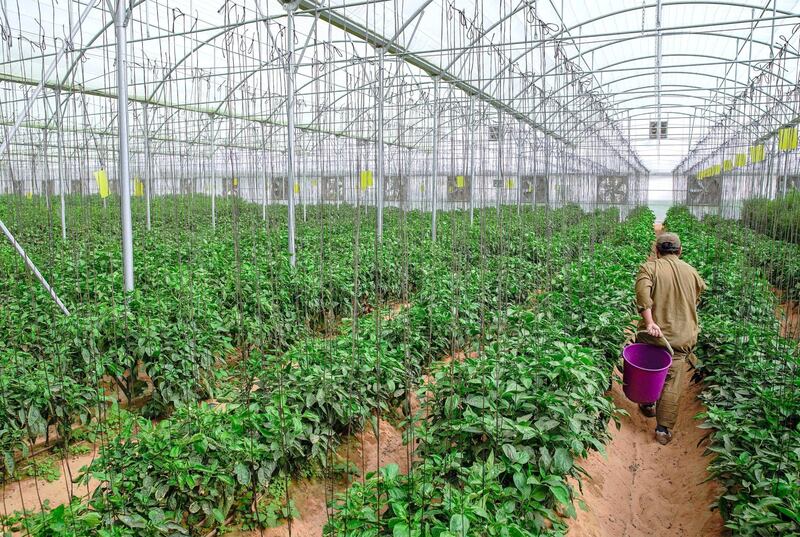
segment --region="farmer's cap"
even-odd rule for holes
[[[656,246],[659,251],[677,251],[681,248],[681,244],[680,239],[678,235],[674,233],[663,233],[657,237],[656,242]]]

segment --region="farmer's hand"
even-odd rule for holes
[[[654,323],[651,323],[647,325],[646,330],[651,336],[656,337],[663,337],[663,333],[658,325]]]

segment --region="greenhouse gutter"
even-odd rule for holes
[[[507,113],[516,119],[528,124],[537,130],[571,147],[572,143],[562,136],[537,123],[524,114],[499,99],[472,85],[416,54],[375,32],[370,31],[362,25],[343,15],[336,13],[332,10],[327,10],[315,0],[300,0],[298,7],[306,11],[319,12],[319,17],[335,27],[358,38],[376,48],[385,48],[387,52],[400,58],[405,62],[421,70],[432,77],[440,77],[442,81],[449,83],[460,89],[471,96],[475,96],[497,109]]]
[[[268,120],[241,115],[196,108],[188,106],[156,101],[151,99],[129,95],[129,101],[153,106],[173,109],[200,114],[206,114],[256,123],[286,128],[286,124],[272,120]],[[115,99],[117,94],[97,89],[84,88],[78,85],[60,84],[53,82],[46,82],[42,85],[48,89],[57,90],[109,99]],[[344,132],[339,132],[320,129],[309,125],[297,124],[296,128],[307,132],[351,139],[366,142],[375,143],[375,138],[351,135]],[[0,72],[0,82],[32,86],[38,86],[40,81]],[[386,145],[399,147],[403,149],[411,150],[415,147],[393,142],[386,142]],[[202,145],[209,145],[206,143],[191,142],[187,140],[173,140]],[[254,147],[250,149],[259,150],[263,147]]]

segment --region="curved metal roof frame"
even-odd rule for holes
[[[611,42],[599,45],[596,47],[570,57],[567,61],[573,61],[585,54],[594,52],[605,48],[611,46],[620,44],[624,42],[642,39],[642,36],[635,36],[622,38]],[[702,35],[720,37],[731,39],[739,39],[733,36],[716,32],[697,32],[693,35]],[[559,67],[559,65],[555,65],[546,72],[538,76],[530,85],[534,85],[536,81],[548,76],[552,71]],[[632,61],[637,61],[642,58],[636,58],[630,59],[623,61],[617,63],[619,64],[628,63]],[[670,34],[664,33],[663,36],[674,35],[687,35],[682,33]],[[753,40],[753,42],[767,46],[769,46],[764,42]],[[522,92],[522,91],[512,98],[516,99]]]
[[[392,39],[384,39],[375,32],[368,32],[373,41],[371,44],[377,48],[384,47],[388,49],[392,47],[394,42],[406,26],[422,13],[425,7],[431,4],[434,0],[427,0],[406,20]],[[153,98],[155,94],[166,82],[168,77],[177,67],[188,59],[202,47],[209,44],[216,39],[223,36],[228,33],[231,29],[225,29],[206,40],[200,43],[176,63],[173,67],[158,84],[151,93],[150,98]],[[487,32],[501,24],[510,17],[528,7],[527,3],[521,2],[519,6],[509,15],[500,19],[497,23],[491,26]],[[449,70],[452,64],[443,69],[439,68],[435,68],[433,73],[428,70],[428,74],[432,76],[439,76],[446,78],[449,74]],[[319,6],[312,8],[308,7],[313,5],[310,0],[306,0],[300,4],[307,7],[305,14],[309,14],[314,13],[316,18],[318,12],[322,10]],[[531,125],[554,138],[559,138],[558,134],[554,132],[549,132],[538,125]],[[394,53],[395,56],[399,57],[408,63],[405,57],[413,54],[408,51],[404,53]],[[488,84],[479,90],[470,91],[466,90],[468,94],[475,93],[484,93],[488,87]],[[261,18],[242,23],[242,26],[254,23],[262,22]],[[255,67],[253,72],[249,73],[240,83],[239,86],[257,71]],[[287,15],[283,14],[270,17],[268,19],[278,19],[283,18]],[[300,53],[308,47],[314,45],[306,45],[296,51]],[[222,100],[215,113],[218,113],[222,105],[226,101]],[[303,88],[308,86],[310,82],[297,88],[298,92]],[[344,66],[338,67],[334,70],[350,67],[346,64]],[[278,106],[274,108],[277,112],[282,107]],[[523,118],[517,117],[517,119],[525,119]]]
[[[187,54],[172,66],[153,90],[142,100],[138,101],[145,105],[149,104],[157,93],[168,81],[170,75],[184,62],[203,47],[208,44],[212,44],[215,40],[227,34],[231,28],[226,29],[214,35],[193,47]],[[114,22],[107,22],[89,41],[78,53],[73,59],[67,71],[58,87],[63,87],[86,52],[100,36],[112,26]],[[431,4],[433,0],[426,0],[422,6],[404,23],[401,29],[396,34],[392,41],[398,36],[407,25],[423,11],[425,7]],[[264,63],[262,61],[262,65],[255,68],[251,71],[232,89],[228,93],[228,98],[239,87],[256,72],[258,72],[258,68],[263,67]],[[263,20],[285,18],[285,14],[272,16],[260,18],[237,25],[235,27],[239,27],[249,24],[261,22]],[[166,122],[178,112],[166,116],[164,122],[153,130],[152,134],[157,134]],[[509,15],[509,17],[521,11],[528,5],[522,1],[517,8]],[[224,98],[213,113],[218,115],[225,102]],[[319,14],[319,8],[315,6],[314,11],[310,10],[306,13],[313,13],[316,18]],[[504,17],[491,27],[493,28],[503,23],[508,17]],[[141,5],[144,0],[140,0],[131,7],[137,7]],[[191,110],[187,107],[172,107],[178,110]],[[360,91],[365,88],[355,88],[348,91]],[[444,70],[439,69],[437,74],[442,75]],[[549,135],[556,137],[553,132],[545,132]],[[336,99],[338,100],[347,96],[347,92],[342,96]],[[301,50],[305,50],[306,46],[316,46],[314,44],[304,46]],[[155,106],[161,103],[151,103]],[[249,120],[246,118],[240,118],[238,119]],[[349,67],[345,63],[344,68]],[[539,129],[539,126],[535,125],[533,126]],[[336,135],[339,133],[327,133]],[[249,119],[251,121],[258,121],[253,119]],[[384,47],[387,42],[384,40]],[[276,110],[281,109],[276,106]],[[303,86],[307,86],[310,82]],[[353,124],[356,120],[350,123]]]
[[[543,39],[537,42],[513,59],[496,74],[501,75],[520,60],[543,44],[554,43],[562,36],[589,24],[627,13],[647,9],[655,9],[660,4],[653,2],[639,6],[622,9],[583,21],[569,27],[564,27],[558,32],[547,39]],[[757,9],[757,7],[749,4],[724,0],[705,0],[699,1],[673,0],[660,3],[662,7],[677,5],[690,5],[695,6],[704,4]],[[484,36],[503,22],[516,14],[528,5],[523,3],[518,8],[499,20],[496,24],[491,26],[479,37],[470,42],[469,46],[462,47],[464,51],[455,57],[445,69],[449,69],[467,53],[465,52],[478,44]],[[634,39],[639,39],[643,37],[652,38],[653,35],[637,36],[622,38],[580,53],[570,58],[570,62],[583,55],[605,47]],[[694,34],[703,35],[718,35],[723,37],[734,38],[725,34],[702,32],[662,32],[661,36]],[[556,65],[548,71],[538,76],[531,82],[532,86],[558,66]],[[788,11],[775,9],[775,12],[787,17],[793,17],[797,14]],[[759,41],[754,41],[771,49],[775,45]],[[483,88],[485,90],[491,83],[487,83]]]
[[[675,97],[679,97],[685,99],[698,99],[707,102],[709,99],[688,93],[670,93],[666,96]],[[661,87],[672,87],[684,89],[691,89],[708,90],[706,88],[690,85],[669,85],[665,84]],[[639,95],[619,102],[617,104],[636,101],[645,98],[652,98],[648,95]],[[735,122],[744,129],[749,129],[750,126],[742,123]],[[651,87],[649,86],[642,86],[633,90],[644,89]],[[729,96],[735,95],[727,92],[726,92],[717,92]],[[653,105],[652,107],[637,107],[634,109],[653,108],[657,105]],[[698,108],[695,106],[682,106],[679,108]],[[574,128],[568,132],[575,132]],[[662,108],[666,107],[662,103]]]
[[[618,108],[620,104],[631,101],[638,100],[645,98],[652,98],[652,94],[642,94],[630,99],[626,99],[621,101],[617,100],[613,104],[618,113],[629,109]],[[682,87],[688,89],[707,91],[707,87],[686,84],[682,85],[663,85],[663,87]],[[705,76],[715,78],[719,78],[713,75],[689,71],[685,72],[672,72],[672,74],[685,74],[693,76]],[[720,94],[735,99],[740,95],[719,89],[714,94]],[[625,92],[633,92],[647,89],[653,87],[648,85],[631,88],[627,88]],[[754,107],[765,114],[768,114],[769,112],[755,103],[752,103]],[[625,78],[630,79],[643,76],[653,76],[650,74],[642,74]],[[791,107],[782,102],[774,101],[778,104],[782,105],[791,110]],[[772,97],[761,90],[757,90],[761,93],[771,98]],[[702,98],[704,101],[715,102],[708,98]],[[691,98],[701,98],[695,95]]]
[[[442,76],[449,89],[456,88],[465,92],[466,96],[475,95],[483,99],[477,92],[482,92],[487,98],[490,105],[511,115],[516,119],[555,138],[570,143],[570,136],[580,125],[587,125],[597,115],[605,115],[608,122],[616,124],[618,115],[633,108],[619,108],[622,105],[653,97],[655,91],[649,95],[645,94],[616,102],[610,107],[600,104],[591,93],[587,94],[579,93],[569,96],[556,104],[561,109],[566,110],[577,121],[564,138],[562,129],[570,120],[554,123],[555,130],[549,128],[545,130],[532,117],[546,104],[545,99],[537,104],[536,98],[532,107],[517,107],[517,103],[526,103],[530,101],[529,91],[532,87],[534,94],[538,89],[536,84],[563,67],[563,64],[557,64],[537,75],[517,93],[509,99],[499,99],[486,93],[493,82],[487,82],[482,85],[478,84],[473,88],[471,83],[448,72],[475,47],[479,46],[493,30],[533,6],[526,0],[520,0],[517,6],[499,18],[461,49],[449,63],[443,68],[418,57],[413,63],[407,60],[416,53],[392,44],[414,20],[431,4],[434,0],[423,0],[415,12],[404,20],[392,39],[388,39],[365,27],[366,34],[360,41],[377,49],[384,48],[398,58],[404,70],[414,66],[429,76]],[[208,113],[247,122],[279,124],[271,121],[280,110],[280,106],[274,107],[267,118],[246,117],[233,113],[223,113],[222,109],[233,94],[266,65],[274,62],[265,62],[243,69],[241,79],[237,78],[236,85],[228,89],[227,93],[212,112],[208,112],[188,106],[174,105],[154,101],[155,97],[170,80],[170,76],[183,64],[206,45],[214,46],[219,37],[225,36],[233,29],[269,20],[278,20],[287,16],[283,13],[274,15],[262,16],[238,24],[226,25],[224,29],[196,44],[179,60],[171,66],[152,91],[145,90],[145,99],[132,99],[141,104],[159,106],[201,114]],[[796,13],[773,7],[764,8],[743,1],[711,0],[674,0],[661,2],[650,1],[639,6],[627,7],[584,20],[570,26],[562,25],[556,32],[525,47],[524,51],[506,64],[501,62],[497,72],[491,73],[497,77],[510,73],[515,62],[541,47],[560,42],[568,43],[575,40],[569,33],[595,23],[628,13],[655,9],[659,3],[665,8],[672,6],[727,6],[751,10],[771,11],[776,17],[797,17]],[[335,19],[343,17],[337,10],[338,6],[324,7],[316,0],[302,0],[298,16],[312,16],[316,19],[326,19],[321,13],[327,10],[327,23],[335,26]],[[787,84],[794,85],[782,73],[770,71],[762,65],[708,54],[682,54],[665,54],[661,57],[694,57],[720,60],[730,65],[736,64],[745,65],[758,72],[767,73]],[[109,20],[86,44],[76,51],[58,87],[64,87],[85,54],[108,29],[114,25]],[[621,44],[633,42],[638,39],[655,37],[655,33],[649,30],[646,34],[621,37],[569,56],[566,61],[574,62],[584,55]],[[751,103],[757,111],[774,118],[779,112],[774,108],[765,109],[771,103],[780,110],[790,109],[788,104],[775,99],[761,88],[754,89],[768,99],[768,103],[756,102]],[[668,28],[660,34],[665,37],[692,35],[741,40],[741,37],[716,31],[687,31],[671,32]],[[629,65],[635,62],[655,58],[655,55],[644,55],[634,58],[629,58],[599,67],[592,66],[591,71],[586,71],[586,76],[617,66]],[[324,132],[313,128],[309,129],[325,136],[348,136],[349,127],[363,119],[371,110],[367,107],[360,111],[343,132]],[[366,83],[357,87],[348,87],[337,90],[336,104],[356,92],[370,91],[370,84]],[[621,82],[643,76],[652,76],[652,72],[640,74],[627,75],[604,82],[600,87],[601,92]],[[719,82],[723,77],[695,71],[669,71],[670,67],[664,66],[663,76],[682,73],[691,76],[716,78]],[[771,51],[777,46],[751,35],[748,41]],[[737,76],[724,77],[736,87],[748,87],[741,80],[745,70]],[[722,102],[712,99],[688,94],[684,95],[673,93],[664,95],[681,96],[716,104]],[[306,50],[327,44],[308,42],[297,50],[297,54],[305,54]],[[718,95],[736,100],[736,93],[708,87]],[[109,91],[107,96],[93,91],[74,92],[67,90],[66,100],[82,93],[95,94],[106,97],[112,97]],[[177,112],[166,114],[162,123],[152,131],[155,136]],[[355,24],[350,28],[356,32],[350,32],[344,29],[346,36],[353,35],[359,38],[359,25]],[[184,140],[185,143],[196,143],[206,127],[202,125],[193,141]],[[565,83],[552,90],[555,94],[564,91],[571,83]],[[582,103],[575,109],[569,108],[586,96],[590,95],[588,103]],[[333,71],[346,70],[353,64],[344,63],[335,67]],[[426,103],[410,102],[410,107],[422,107],[431,105]],[[683,88],[701,90],[702,86],[686,84]],[[131,7],[139,7],[145,0],[134,0]],[[312,84],[313,80],[300,85],[298,92]],[[424,119],[405,128],[409,130],[420,124],[424,124]],[[785,53],[794,59],[799,55],[793,50]],[[590,111],[593,101],[600,106],[596,111]],[[637,87],[628,91],[646,90],[648,87]],[[398,114],[388,120],[394,121],[403,114]],[[701,27],[712,25],[708,23],[693,26]],[[364,69],[367,62],[363,62],[358,68]],[[238,135],[229,141],[233,143],[238,139]],[[53,120],[52,116],[46,120],[48,124]],[[678,85],[664,86],[678,88]],[[212,30],[203,28],[203,32]],[[417,91],[413,88],[409,93]]]

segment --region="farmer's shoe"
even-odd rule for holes
[[[668,430],[668,428],[659,425],[656,429],[655,434],[656,439],[659,444],[664,445],[668,444],[673,438],[672,432]]]
[[[639,404],[639,408],[641,413],[646,417],[651,418],[656,416],[656,407],[654,403],[648,404]]]

